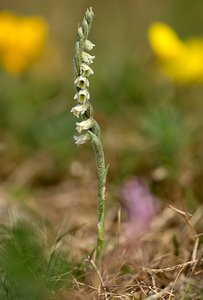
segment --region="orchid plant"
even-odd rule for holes
[[[81,119],[81,121],[76,123],[76,130],[80,135],[74,137],[75,143],[78,145],[83,144],[89,141],[91,142],[95,152],[97,169],[98,183],[98,229],[96,251],[96,259],[97,265],[101,264],[104,242],[105,220],[106,179],[108,169],[105,165],[105,161],[103,149],[100,137],[100,128],[93,115],[93,108],[90,102],[89,83],[89,76],[95,73],[90,66],[93,62],[95,56],[91,55],[85,51],[91,51],[95,45],[87,39],[90,31],[94,15],[92,8],[90,7],[86,12],[83,20],[77,31],[77,39],[75,47],[74,67],[75,77],[74,83],[76,92],[74,99],[78,103],[70,110],[76,117]]]

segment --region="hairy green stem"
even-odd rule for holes
[[[103,251],[104,243],[105,221],[105,212],[106,190],[106,179],[108,168],[108,166],[106,169],[105,162],[104,153],[101,141],[100,140],[97,136],[97,135],[90,131],[89,132],[90,136],[91,134],[91,139],[92,143],[95,153],[97,169],[98,183],[98,224],[97,222],[98,230],[97,240],[96,253],[96,259],[97,265],[101,265]]]

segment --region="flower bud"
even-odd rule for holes
[[[91,6],[88,10],[87,8],[86,14],[86,18],[89,23],[91,22],[94,16],[94,14]]]
[[[86,32],[88,31],[88,24],[85,18],[84,20],[83,18],[82,27],[85,33]]]
[[[77,34],[78,32],[78,36],[80,39],[83,38],[84,34],[83,36],[83,32],[82,27],[79,27],[78,30]]]

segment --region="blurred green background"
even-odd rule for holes
[[[146,177],[158,193],[167,195],[168,190],[172,191],[169,197],[176,200],[176,189],[201,201],[203,193],[201,182],[203,175],[203,143],[202,139],[203,121],[202,117],[203,105],[202,101],[203,86],[194,84],[178,85],[164,76],[149,45],[148,36],[148,28],[156,21],[161,21],[170,25],[182,39],[193,36],[203,36],[203,0],[190,1],[186,0],[148,1],[144,0],[130,1],[82,1],[64,0],[24,1],[16,0],[15,2],[1,1],[0,6],[1,11],[9,10],[26,16],[41,15],[49,25],[48,37],[43,53],[40,58],[27,69],[25,73],[16,77],[8,73],[2,68],[0,74],[0,161],[1,165],[0,176],[4,183],[22,162],[32,160],[40,165],[40,171],[30,184],[55,184],[62,178],[72,176],[69,167],[74,160],[80,160],[85,164],[94,163],[93,153],[88,146],[78,148],[74,145],[73,136],[75,132],[75,120],[69,110],[74,106],[73,69],[73,58],[77,27],[87,7],[92,6],[95,13],[95,18],[90,38],[96,45],[94,52],[96,58],[93,68],[96,74],[91,77],[90,90],[96,118],[102,127],[103,139],[107,160],[111,165],[109,176],[109,181],[118,185],[124,178],[134,175]]]

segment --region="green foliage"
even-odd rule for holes
[[[172,242],[174,250],[174,254],[175,256],[179,256],[180,252],[180,244],[178,240],[176,235],[173,235],[172,240]]]
[[[54,158],[62,160],[68,155],[72,155],[69,146],[72,141],[72,121],[69,112],[66,108],[65,100],[66,96],[65,91],[63,96],[63,85],[59,81],[54,78],[50,79],[43,78],[41,81],[31,77],[21,78],[16,79],[0,74],[1,81],[0,98],[0,131],[11,137],[24,151],[26,153],[25,149],[31,151],[41,150],[46,151],[52,154]]]
[[[30,142],[35,148],[39,149],[43,149],[50,153],[58,160],[63,162],[67,157],[71,157],[73,154],[71,146],[72,142],[72,137],[71,133],[74,129],[73,121],[73,117],[69,115],[68,110],[55,116],[44,118],[39,119],[38,123],[34,123],[31,127],[27,129],[26,135],[25,137],[27,141],[30,140]]]
[[[126,264],[123,264],[120,270],[122,274],[133,274],[134,270],[132,266],[130,264],[124,263]]]
[[[0,231],[0,239],[1,243],[0,252],[0,300],[40,300],[47,299],[63,286],[70,286],[72,277],[79,272],[77,266],[65,259],[58,249],[50,251],[47,247],[45,241],[43,240],[42,233],[37,227],[25,221],[20,221],[10,228],[1,224]]]
[[[97,75],[98,78],[94,79],[95,81],[93,82],[95,86],[94,94],[98,100],[98,103],[96,103],[100,110],[105,112],[110,115],[113,116],[117,115],[117,117],[125,117],[125,113],[128,113],[128,108],[129,104],[133,110],[137,106],[142,106],[146,103],[147,99],[146,93],[148,90],[149,81],[145,71],[141,68],[138,64],[131,61],[127,58],[123,57],[121,61],[118,61],[118,64],[112,68],[111,72],[109,72],[109,68],[105,68],[105,66],[99,65],[98,68],[100,71]]]
[[[169,170],[174,168],[178,162],[180,158],[181,149],[183,145],[187,142],[189,138],[189,134],[186,130],[183,117],[179,111],[175,108],[171,107],[158,106],[153,108],[146,114],[145,119],[143,123],[144,133],[149,147],[154,155],[150,159],[154,160],[155,165],[163,165],[169,168]]]
[[[203,292],[201,286],[199,286],[198,282],[195,281],[191,279],[188,284],[186,289],[185,290],[185,295],[183,296],[183,300],[189,300],[194,299],[203,300]]]

